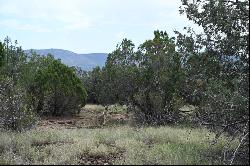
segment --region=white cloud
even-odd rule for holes
[[[53,23],[63,24],[64,29],[72,30],[86,28],[90,27],[91,23],[90,18],[84,14],[84,10],[87,6],[87,1],[77,0],[71,1],[73,0],[31,0],[14,0],[6,1],[0,0],[0,15],[10,16],[20,20],[30,19],[43,21],[49,21]]]
[[[3,33],[15,34],[15,36],[21,32],[15,30],[24,30],[32,32],[55,32],[47,34],[38,33],[37,36],[26,34],[24,39],[19,40],[24,40],[33,47],[56,47],[63,48],[72,47],[68,50],[75,50],[86,48],[85,52],[91,52],[91,51],[112,49],[117,42],[126,37],[138,43],[141,43],[153,35],[153,29],[165,30],[169,33],[176,29],[179,30],[188,24],[192,26],[192,22],[189,22],[187,18],[179,15],[178,7],[181,5],[181,0],[0,0],[0,27],[9,27],[1,31],[0,29],[0,35]]]
[[[158,12],[165,12],[168,14],[172,13],[180,3],[179,1],[167,0],[107,0],[103,1],[97,0],[21,0],[23,1],[17,0],[0,0],[0,14],[7,14],[21,18],[38,19],[42,21],[49,21],[64,24],[64,29],[70,30],[74,30],[88,28],[97,25],[105,25],[108,21],[112,24],[120,24],[121,18],[125,25],[129,21],[134,20],[133,24],[134,22],[135,24],[138,18],[138,22],[142,21],[146,21],[149,23],[152,19],[143,18]],[[147,13],[147,16],[144,14]]]
[[[36,25],[28,24],[27,23],[25,24],[19,22],[19,21],[12,19],[7,19],[9,20],[4,20],[0,21],[0,26],[2,26],[15,29],[20,30],[30,31],[39,32],[53,32],[50,29]]]
[[[81,30],[85,28],[89,27],[92,25],[88,22],[74,22],[74,23],[64,26],[64,29],[69,30]]]
[[[38,27],[45,26],[49,23],[51,23],[50,30],[83,30],[89,28],[107,26],[126,26],[131,25],[138,26],[155,26],[159,22],[165,22],[171,18],[172,20],[179,19],[178,5],[179,7],[182,1],[178,0],[124,0],[85,0],[12,0],[0,0],[0,20],[2,15],[13,17],[21,23],[24,24],[31,20],[39,20],[39,25],[32,25]],[[163,24],[156,26],[161,28]]]

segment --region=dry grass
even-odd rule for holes
[[[230,142],[229,138],[223,135],[219,139],[217,144],[212,145],[215,134],[210,132],[205,129],[183,127],[157,127],[133,128],[125,124],[121,125],[121,121],[114,123],[117,117],[121,117],[127,115],[126,107],[112,105],[106,110],[103,106],[93,105],[86,105],[82,112],[77,117],[53,119],[47,119],[45,125],[41,126],[29,131],[21,133],[17,133],[1,131],[0,136],[0,164],[78,164],[91,165],[103,164],[139,165],[144,164],[148,165],[153,164],[158,164],[163,165],[172,164],[222,164],[222,159],[220,157],[226,144],[230,143],[229,150],[234,148],[238,142]],[[103,111],[107,111],[110,124],[100,124],[98,120]],[[95,129],[85,128],[89,126],[95,127]]]
[[[115,126],[127,124],[129,119],[128,120],[128,115],[127,110],[125,106],[117,105],[111,105],[106,108],[100,105],[93,105],[89,104],[85,106],[79,115],[80,116],[82,120],[81,120],[80,126],[85,127],[91,127],[110,126]],[[104,118],[103,115],[104,111],[106,113]],[[104,123],[104,119],[105,117],[105,122]],[[78,121],[78,125],[79,123],[80,121]]]
[[[223,147],[228,141],[226,137],[222,136],[217,145],[211,146],[211,141],[214,137],[214,134],[209,132],[204,129],[198,129],[178,128],[167,127],[151,128],[142,128],[138,129],[124,126],[120,127],[97,129],[60,129],[33,130],[22,133],[1,132],[0,137],[0,164],[221,164],[220,160],[216,155],[221,153]],[[234,146],[233,141],[230,145]]]
[[[87,110],[100,113],[100,112],[104,112],[104,111],[111,114],[120,114],[125,113],[127,112],[127,108],[128,107],[124,106],[117,104],[113,105],[109,105],[107,108],[107,110],[105,110],[105,107],[101,105],[89,104],[87,104],[83,109],[83,110]]]

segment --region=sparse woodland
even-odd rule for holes
[[[201,26],[204,30],[203,34],[198,34],[190,27],[184,27],[185,33],[175,31],[175,36],[169,36],[167,32],[156,30],[152,39],[147,40],[136,48],[132,40],[124,39],[118,43],[114,51],[109,54],[104,67],[97,67],[90,71],[85,71],[77,67],[68,67],[51,55],[43,56],[37,55],[34,51],[27,56],[15,40],[14,44],[8,37],[0,43],[0,164],[164,164],[249,164],[249,0],[236,1],[220,0],[182,0],[180,14],[186,15],[188,19]],[[101,122],[101,128],[95,129],[49,129],[48,131],[38,130],[39,122],[45,117],[81,116],[83,121],[94,121],[90,116],[96,111],[96,116],[103,115],[105,122]],[[109,128],[108,121],[113,114],[118,114],[122,117],[126,115],[133,119],[129,123]],[[89,108],[83,107],[87,104],[103,105],[94,111]],[[60,152],[65,152],[62,157],[58,157]],[[45,148],[40,148],[40,143]],[[39,146],[38,150],[33,146]],[[57,160],[53,160],[53,156],[57,158]],[[193,109],[182,109],[188,107]],[[114,105],[119,107],[110,107]]]

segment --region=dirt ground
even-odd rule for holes
[[[126,123],[129,119],[129,115],[125,113],[115,113],[117,114],[108,113],[105,115],[102,113],[91,110],[83,109],[80,114],[72,116],[66,117],[43,117],[38,124],[39,128],[46,129],[48,128],[63,129],[88,128],[95,128],[109,126],[113,124],[117,125],[118,124],[122,124]]]

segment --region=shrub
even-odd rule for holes
[[[47,60],[50,59],[47,67],[40,69],[36,74],[34,80],[33,89],[31,92],[38,100],[38,104],[37,111],[41,114],[49,114],[55,116],[72,114],[79,113],[80,109],[85,105],[87,96],[85,89],[80,79],[76,75],[72,69],[63,64],[59,60],[55,60],[48,55]]]
[[[17,131],[21,131],[25,129],[30,128],[34,125],[37,119],[33,111],[32,103],[31,105],[30,103],[26,93],[23,89],[13,85],[13,80],[9,78],[0,78],[0,115],[1,113],[0,122],[0,127]]]

